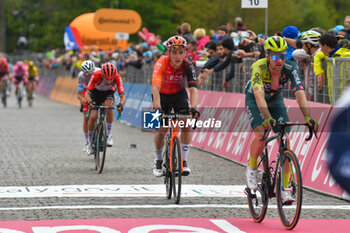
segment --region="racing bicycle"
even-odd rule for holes
[[[309,134],[305,141],[311,140],[314,132],[317,139],[317,136],[312,127],[305,123],[296,123],[286,122],[288,123],[275,124],[280,127],[280,131],[272,136],[267,138],[270,130],[265,130],[263,137],[259,140],[263,142],[266,138],[265,147],[263,153],[259,156],[257,178],[258,188],[256,191],[250,190],[248,187],[244,190],[247,197],[249,208],[252,219],[256,222],[261,222],[263,221],[267,211],[269,199],[276,197],[279,216],[284,227],[289,230],[293,229],[297,224],[301,213],[302,203],[302,177],[298,159],[294,152],[287,148],[285,136],[286,128],[291,126],[298,125],[308,126],[309,130]],[[268,143],[276,139],[279,139],[279,147],[276,160],[269,164]],[[281,195],[285,188],[288,188],[292,190],[292,197],[296,200],[294,201],[283,202]],[[285,187],[285,182],[282,180],[288,180],[288,187]]]
[[[89,117],[91,109],[92,110],[98,110],[99,112],[99,116],[97,122],[97,124],[94,130],[94,134],[92,143],[92,147],[94,151],[95,166],[95,170],[97,170],[98,174],[102,173],[104,165],[106,155],[107,145],[107,129],[105,117],[105,110],[108,109],[112,109],[117,110],[117,106],[111,107],[107,106],[93,105],[89,110],[87,115],[85,117]],[[120,114],[119,112],[118,114],[118,118],[119,118]]]
[[[163,159],[164,183],[166,187],[166,193],[167,199],[171,199],[173,194],[174,202],[176,204],[180,203],[181,195],[182,177],[189,175],[183,172],[183,161],[181,151],[181,146],[179,136],[178,125],[179,115],[176,113],[172,115],[166,116],[170,125],[170,129],[169,132],[165,138],[165,150],[163,155]],[[194,125],[193,129],[197,128]],[[196,118],[195,124],[197,120]]]

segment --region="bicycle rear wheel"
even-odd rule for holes
[[[286,149],[283,153],[284,163],[288,163],[289,173],[281,172],[281,168],[280,164],[278,164],[276,180],[276,194],[278,210],[279,215],[282,223],[286,229],[290,230],[294,228],[298,222],[301,213],[302,201],[302,180],[300,168],[298,160],[294,152]],[[291,194],[295,201],[282,202],[282,190],[284,190],[283,183],[283,176],[287,175],[289,176],[288,180],[289,180],[288,188],[292,190]]]
[[[95,161],[98,174],[102,173],[102,172],[104,165],[106,153],[107,144],[107,140],[106,123],[103,121],[102,123],[98,124],[97,135],[96,141],[95,156]]]
[[[259,156],[258,163],[257,182],[258,186],[258,190],[254,192],[248,188],[246,188],[245,192],[247,195],[248,204],[250,212],[252,219],[256,222],[262,222],[264,219],[267,211],[269,198],[268,197],[268,187],[270,184],[270,174],[268,165],[267,156],[263,154],[263,155]]]
[[[173,144],[171,160],[172,164],[172,184],[174,200],[175,204],[178,204],[180,201],[181,195],[182,175],[182,160],[180,142],[178,137],[174,137]]]
[[[172,196],[172,174],[170,168],[170,152],[169,147],[170,137],[168,134],[165,139],[165,151],[163,155],[164,167],[165,167],[164,182],[166,187],[166,191],[167,199],[170,199]]]

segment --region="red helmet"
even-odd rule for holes
[[[117,72],[117,68],[111,63],[105,63],[102,67],[101,72],[102,76],[107,79],[112,79],[116,76]]]
[[[6,64],[7,63],[6,58],[1,58],[0,60],[0,64]]]
[[[172,36],[174,37],[170,37],[167,41],[166,43],[166,47],[168,50],[175,49],[187,49],[187,43],[185,39],[183,37],[179,36]]]

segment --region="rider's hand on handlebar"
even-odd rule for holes
[[[196,108],[191,108],[189,112],[190,112],[190,114],[193,118],[198,119],[200,116],[200,112],[195,109]]]
[[[306,123],[315,131],[313,132],[317,132],[318,130],[318,128],[319,124],[317,120],[312,118],[309,116],[305,116],[305,123]]]
[[[95,102],[91,101],[88,103],[88,107],[90,108],[94,107],[92,106],[95,105]]]
[[[266,130],[266,128],[268,129],[272,129],[276,124],[276,120],[271,116],[270,117],[266,119],[263,121],[262,125]]]
[[[117,111],[121,113],[123,110],[123,105],[120,103],[116,105],[116,107]]]

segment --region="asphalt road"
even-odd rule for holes
[[[82,129],[82,115],[76,107],[56,102],[40,96],[36,97],[33,108],[29,108],[25,101],[22,109],[17,108],[13,95],[8,101],[8,108],[0,108],[0,187],[13,186],[25,187],[34,186],[85,185],[138,185],[163,184],[163,180],[152,176],[152,172],[154,153],[152,133],[143,132],[139,129],[119,122],[113,124],[114,147],[108,149],[105,167],[102,174],[97,174],[94,168],[94,162],[92,157],[86,156],[83,152],[84,139]],[[58,197],[0,197],[0,210],[1,220],[81,219],[100,218],[171,218],[189,217],[194,218],[204,217],[215,218],[251,218],[247,207],[231,207],[222,205],[239,205],[243,206],[247,204],[246,197],[185,197],[181,199],[180,208],[159,208],[168,205],[173,205],[172,200],[161,197]],[[189,161],[193,173],[184,179],[184,184],[221,185],[245,185],[245,167],[207,152],[192,148],[190,152]],[[349,206],[349,202],[304,189],[302,218],[309,219],[327,218],[342,219],[348,219],[350,215],[350,209],[308,208],[306,206]],[[276,208],[269,208],[266,218],[279,218]],[[82,208],[78,206],[115,206],[115,208]],[[63,208],[48,208],[51,206],[59,206]],[[129,144],[136,144],[136,148],[132,148]],[[204,206],[198,208],[199,203]],[[269,202],[274,205],[276,201]]]

